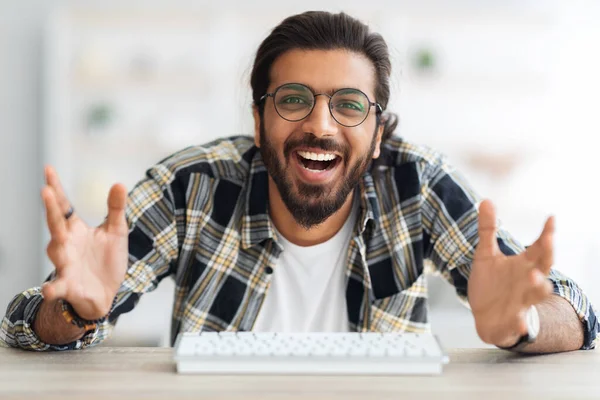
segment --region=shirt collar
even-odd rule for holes
[[[364,235],[365,231],[369,236],[377,227],[377,222],[379,219],[381,214],[373,177],[370,171],[367,171],[362,177],[359,183],[360,203],[360,210],[361,210],[359,218],[360,223],[359,227],[359,234]]]
[[[253,146],[254,154],[250,163],[250,172],[248,176],[248,189],[246,193],[246,200],[244,213],[241,225],[242,235],[242,248],[247,249],[275,236],[275,232],[271,223],[268,212],[268,185],[269,177],[260,152],[258,148]]]

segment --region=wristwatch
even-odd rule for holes
[[[115,298],[108,313],[101,318],[93,320],[89,320],[82,318],[77,314],[73,308],[70,303],[65,300],[61,299],[60,301],[62,312],[63,318],[69,323],[77,326],[84,329],[87,333],[87,331],[95,330],[98,325],[106,320],[112,311],[116,302],[116,295]]]
[[[499,347],[499,348],[507,350],[519,351],[529,344],[534,342],[539,334],[540,326],[539,315],[536,307],[533,304],[528,310],[526,316],[526,321],[527,325],[528,333],[520,337],[518,341],[513,345],[509,347]]]

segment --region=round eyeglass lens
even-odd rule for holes
[[[275,94],[274,101],[277,111],[282,118],[291,121],[299,121],[306,117],[311,111],[315,101],[313,93],[305,86],[297,84],[288,84],[279,88]]]
[[[332,114],[335,119],[342,125],[347,126],[355,126],[361,124],[366,118],[368,114],[370,106],[369,100],[365,94],[358,90],[352,89],[342,89],[334,94],[331,100]]]

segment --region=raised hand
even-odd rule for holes
[[[496,216],[493,204],[488,199],[481,203],[479,210],[479,243],[476,249],[468,286],[468,298],[475,320],[477,333],[484,342],[503,347],[511,346],[523,335],[527,333],[527,327],[525,319],[526,313],[530,306],[539,303],[552,294],[552,286],[547,277],[553,262],[553,249],[554,217],[549,217],[538,240],[524,252],[518,255],[506,256],[500,250],[497,240]]]
[[[67,220],[66,216],[71,206],[61,186],[58,176],[52,167],[46,167],[45,172],[46,184],[41,193],[45,206],[48,226],[51,236],[51,240],[47,248],[47,253],[56,270],[56,278],[42,287],[42,293],[45,300],[64,299],[70,303],[80,317],[91,320],[103,317],[109,311],[117,291],[124,279],[128,263],[128,227],[125,217],[125,207],[127,196],[126,188],[118,183],[111,188],[108,198],[108,215],[104,223],[96,228],[90,227],[74,213]]]

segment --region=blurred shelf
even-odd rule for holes
[[[211,91],[213,82],[204,76],[194,75],[195,76],[167,75],[138,79],[122,75],[116,75],[103,78],[97,78],[93,79],[80,77],[74,78],[71,82],[71,88],[75,91],[90,94],[90,92],[112,94],[122,92],[130,93],[146,94],[151,91],[153,95],[167,94],[186,95],[205,95]]]

